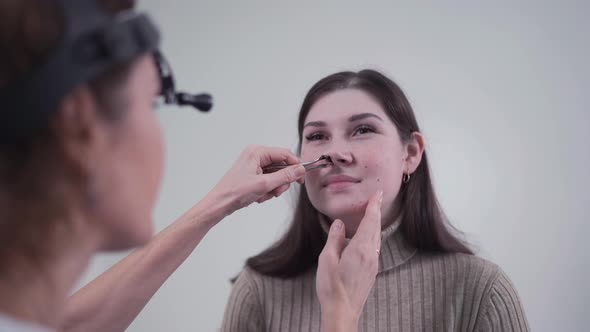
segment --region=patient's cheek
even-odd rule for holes
[[[349,208],[351,213],[364,213],[367,201],[364,199],[358,199],[350,204]]]
[[[383,169],[386,169],[390,167],[385,167],[385,161],[378,155],[383,152],[375,151],[367,151],[367,156],[363,160],[363,169],[366,175],[370,177],[376,177],[380,176]]]

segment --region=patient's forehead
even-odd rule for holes
[[[367,92],[357,89],[344,89],[329,93],[319,99],[311,108],[305,122],[322,121],[326,122],[347,121],[353,115],[363,113],[373,113],[385,120],[386,115],[381,106],[375,98]]]

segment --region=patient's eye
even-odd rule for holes
[[[356,127],[354,131],[353,132],[353,136],[361,135],[369,133],[373,133],[377,131],[372,127],[368,125],[361,125],[357,127]]]
[[[327,139],[327,135],[321,132],[315,132],[306,136],[306,140],[311,141],[317,141]]]

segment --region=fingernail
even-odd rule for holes
[[[337,219],[333,221],[333,226],[335,230],[340,230],[342,227],[342,222],[339,220]]]
[[[306,171],[304,166],[300,165],[299,165],[295,168],[295,172],[296,176],[301,176],[305,175],[305,173]]]

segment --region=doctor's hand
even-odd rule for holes
[[[381,214],[382,192],[380,191],[371,197],[367,205],[365,215],[353,237],[345,249],[345,227],[341,220],[335,220],[330,228],[326,244],[319,257],[316,281],[316,288],[321,308],[321,331],[357,331],[359,318],[369,293],[374,283],[378,269],[378,261],[381,242]]]
[[[305,174],[305,168],[299,165],[300,161],[289,149],[257,146],[250,146],[243,150],[238,159],[217,184],[210,193],[228,202],[226,213],[228,215],[255,202],[261,203],[271,198],[279,196],[289,189],[291,183],[296,182],[303,183]],[[262,168],[272,164],[285,164],[290,166],[274,173],[263,174]]]

